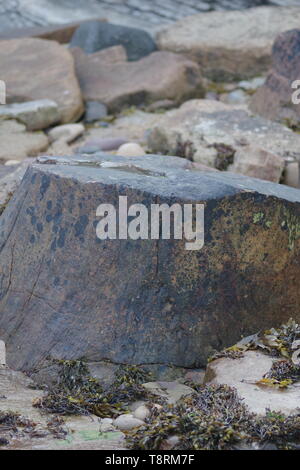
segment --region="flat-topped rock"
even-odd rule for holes
[[[219,11],[203,13],[185,18],[165,28],[157,34],[157,44],[160,49],[187,54],[199,63],[204,74],[215,80],[220,81],[253,77],[267,71],[271,63],[271,55],[272,45],[277,35],[282,32],[299,26],[300,14],[300,7],[260,7],[242,11],[229,11],[225,12]]]
[[[290,317],[290,312],[300,312],[299,274],[300,226],[300,192],[295,189],[229,173],[197,171],[193,163],[181,158],[162,156],[120,157],[97,154],[93,157],[81,156],[69,158],[42,157],[28,168],[22,182],[0,219],[0,254],[1,276],[0,303],[0,338],[5,341],[8,366],[31,371],[48,357],[71,359],[84,357],[88,361],[110,361],[114,363],[145,364],[171,364],[181,367],[201,367],[213,350],[233,344],[243,336],[282,323]],[[183,211],[184,204],[204,204],[204,247],[201,242],[196,249],[188,250],[185,239],[164,239],[160,236],[135,240],[132,224],[128,238],[99,239],[99,223],[103,218],[97,209],[100,204],[112,204],[119,213],[120,196],[127,197],[128,208],[141,203],[150,215],[153,204],[178,204]],[[131,211],[127,224],[136,220]]]

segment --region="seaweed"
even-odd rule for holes
[[[66,361],[60,360],[55,362],[59,365],[59,374],[57,382],[48,390],[44,397],[35,401],[33,405],[49,413],[54,413],[62,415],[86,415],[93,414],[102,418],[109,417],[116,417],[121,414],[127,412],[129,403],[136,400],[147,399],[158,399],[141,385],[150,379],[151,375],[143,369],[136,366],[120,366],[116,373],[114,382],[108,388],[104,389],[98,381],[89,374],[88,366],[82,361]]]
[[[232,450],[241,448],[245,446],[251,448],[262,448],[266,443],[273,444],[280,449],[290,449],[297,445],[300,438],[300,415],[286,417],[267,410],[265,417],[250,412],[247,407],[239,397],[236,390],[226,385],[197,385],[194,395],[182,399],[175,405],[166,405],[159,411],[153,410],[146,425],[127,433],[126,438],[128,447],[132,449],[153,450],[160,450],[164,448],[164,444],[167,439],[174,436],[178,437],[174,450]]]

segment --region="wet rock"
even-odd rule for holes
[[[115,419],[113,423],[115,427],[116,427],[122,431],[126,431],[143,426],[145,423],[141,420],[136,418],[131,414],[124,414]]]
[[[291,157],[300,158],[299,148],[300,144],[300,136],[284,126],[250,114],[246,109],[230,106],[217,101],[201,100],[192,100],[185,103],[177,110],[169,111],[162,116],[157,125],[148,131],[147,144],[150,151],[154,153],[168,153],[192,158],[196,162],[215,167],[222,157],[228,155],[245,155],[245,161],[248,150],[253,146],[260,148],[279,156],[283,162]],[[263,165],[265,160],[266,167],[277,158],[275,156],[270,160],[265,159],[261,153],[254,157],[257,165]],[[262,173],[256,172],[256,177],[265,178],[266,169],[262,169]],[[275,181],[278,181],[277,175],[279,166],[276,162],[275,167]],[[220,167],[223,171],[232,163],[229,159],[226,165]],[[249,176],[254,174],[250,172]]]
[[[296,98],[299,98],[299,92],[292,88],[292,83],[300,78],[300,67],[299,63],[300,53],[300,29],[295,29],[283,33],[278,36],[274,44],[272,57],[273,61],[273,66],[268,76],[264,85],[255,93],[250,104],[250,108],[255,112],[269,119],[283,122],[290,126],[299,127],[300,121],[300,109],[299,104],[294,104],[292,98],[296,91]]]
[[[13,159],[18,160],[22,160],[29,156],[34,156],[47,149],[49,144],[47,136],[42,132],[26,132],[26,129],[24,125],[14,120],[7,120],[1,121],[0,119],[0,138],[1,142],[0,151],[0,159],[5,160],[9,160]]]
[[[252,351],[248,351],[244,353],[244,357],[236,359],[224,358],[217,359],[208,365],[205,379],[205,383],[226,384],[237,389],[239,395],[252,412],[265,415],[266,408],[278,413],[283,413],[288,415],[297,413],[299,408],[299,383],[283,391],[267,387],[262,387],[255,384],[270,370],[272,365],[277,360],[260,352]]]
[[[156,45],[150,34],[145,31],[139,29],[126,27],[119,25],[96,21],[90,21],[82,24],[75,32],[70,43],[70,47],[79,47],[87,53],[90,54],[113,46],[120,45],[124,46],[129,61],[136,61],[150,54],[156,50]]]
[[[28,168],[21,184],[0,218],[0,262],[2,269],[2,281],[0,289],[0,338],[6,342],[8,365],[24,370],[37,369],[46,356],[65,359],[86,358],[87,362],[110,361],[116,364],[158,364],[194,368],[201,367],[213,350],[234,344],[241,336],[284,323],[294,311],[299,322],[299,263],[300,240],[298,222],[300,215],[299,190],[227,172],[198,172],[191,161],[181,158],[146,155],[142,158],[96,155],[67,158],[41,157]],[[118,209],[119,195],[128,196],[128,206],[142,202],[149,211],[152,204],[194,203],[205,204],[205,231],[204,246],[196,250],[186,250],[186,240],[119,239],[99,240],[96,229],[101,219],[95,212],[102,202],[113,204]]]
[[[98,121],[106,117],[107,115],[107,107],[102,103],[95,101],[88,101],[86,104],[86,110],[85,114],[84,119],[86,123],[92,123],[96,121]]]
[[[70,122],[79,118],[83,112],[83,104],[80,90],[77,79],[75,74],[73,57],[67,49],[63,46],[54,41],[50,41],[39,39],[24,38],[4,41],[0,41],[0,49],[1,79],[5,81],[7,85],[7,98],[8,102],[20,102],[33,100],[50,99],[57,103],[60,114],[60,119],[63,123]]]
[[[53,101],[44,99],[46,100],[31,101],[23,103],[18,103],[6,105],[0,107],[0,119],[16,119],[25,125],[27,129],[31,131],[44,129],[56,123],[60,120],[60,117],[57,104]]]
[[[180,55],[165,51],[155,52],[146,57],[135,62],[117,61],[112,58],[108,57],[108,50],[88,55],[76,47],[72,52],[75,59],[76,71],[85,101],[98,101],[104,103],[111,113],[132,105],[147,105],[153,102],[164,99],[173,100],[177,103],[194,96],[201,97],[204,93],[202,80],[199,67],[196,63]],[[104,66],[99,68],[99,62]]]
[[[67,124],[59,126],[57,126],[51,129],[48,134],[49,137],[51,142],[58,141],[66,143],[70,143],[83,134],[85,130],[85,128],[82,124],[78,123],[74,124]]]
[[[298,27],[300,18],[300,7],[281,8],[275,7],[260,7],[242,11],[231,11],[223,12],[219,11],[190,16],[168,26],[158,33],[157,42],[159,49],[187,54],[200,64],[203,74],[217,81],[225,81],[229,79],[240,79],[254,77],[268,70],[271,63],[271,51],[273,42],[278,34],[287,30]]]
[[[139,144],[135,143],[126,143],[122,145],[118,148],[117,155],[128,157],[136,157],[145,155],[145,151],[144,150]]]

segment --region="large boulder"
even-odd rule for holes
[[[103,360],[115,363],[170,364],[181,367],[198,367],[205,363],[212,351],[235,343],[240,337],[287,321],[292,311],[300,321],[299,265],[300,239],[300,196],[298,190],[229,173],[196,171],[192,163],[184,159],[149,155],[138,158],[100,156],[58,159],[42,157],[28,169],[21,184],[0,219],[0,338],[6,342],[8,366],[27,371],[38,366],[48,357],[70,359],[83,358],[94,363]],[[128,207],[141,202],[150,212],[152,204],[205,204],[205,244],[197,250],[186,250],[186,239],[98,239],[96,231],[101,218],[95,214],[99,204],[112,203],[118,212],[119,196],[128,196]]]
[[[293,103],[292,96],[295,91],[297,95],[299,99],[299,92],[292,88],[292,83],[300,78],[300,29],[295,29],[283,33],[278,36],[274,44],[272,57],[273,61],[273,66],[264,85],[256,92],[251,101],[250,108],[255,112],[269,119],[282,121],[291,126],[299,127],[300,123],[300,109],[299,104]]]
[[[271,62],[271,51],[274,40],[279,33],[299,26],[300,16],[300,7],[260,7],[242,11],[210,12],[191,16],[169,26],[160,31],[157,36],[157,44],[160,49],[187,54],[199,63],[204,74],[215,80],[222,81],[229,79],[236,79],[253,77],[267,71]]]
[[[128,60],[133,61],[138,60],[148,55],[156,50],[156,44],[148,32],[139,29],[127,27],[99,21],[91,21],[81,24],[72,37],[70,44],[71,47],[79,47],[87,53],[93,53],[117,45],[122,45],[126,49]]]
[[[120,55],[121,45],[113,48],[87,55],[79,47],[72,50],[75,58],[76,70],[85,101],[98,101],[103,103],[112,111],[117,111],[125,106],[147,104],[162,99],[170,99],[180,102],[191,97],[203,97],[203,83],[199,67],[196,63],[180,55],[165,51],[155,52],[136,62],[127,62],[124,56]]]
[[[83,103],[79,86],[75,73],[73,57],[67,49],[63,46],[54,41],[26,38],[16,39],[0,41],[0,50],[1,80],[6,81],[7,97],[7,102],[19,102],[44,99],[50,99],[57,103],[59,109],[61,122],[68,122],[77,120],[83,112]]]
[[[192,100],[185,103],[178,109],[167,112],[148,133],[148,147],[152,153],[166,153],[190,158],[197,162],[215,167],[221,170],[227,170],[276,182],[279,181],[285,162],[300,158],[300,136],[281,124],[271,122],[261,117],[251,115],[247,109],[227,105],[217,101],[205,100]]]

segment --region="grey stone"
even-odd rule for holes
[[[121,45],[125,47],[129,61],[133,61],[138,60],[148,55],[156,50],[156,46],[154,41],[150,35],[145,31],[114,24],[96,21],[92,21],[81,24],[75,32],[70,43],[70,47],[79,47],[89,54],[117,45]]]
[[[88,101],[86,104],[86,110],[85,114],[84,119],[86,123],[93,123],[93,122],[101,120],[107,116],[107,107],[102,103],[95,101]]]
[[[115,419],[113,423],[116,427],[122,431],[127,431],[143,426],[145,423],[141,420],[134,417],[133,415],[129,414],[124,414]]]
[[[60,116],[57,104],[51,100],[43,99],[45,100],[32,101],[21,103],[16,103],[4,106],[0,106],[0,119],[9,118],[16,119],[25,125],[27,129],[31,131],[44,129],[60,121]]]

